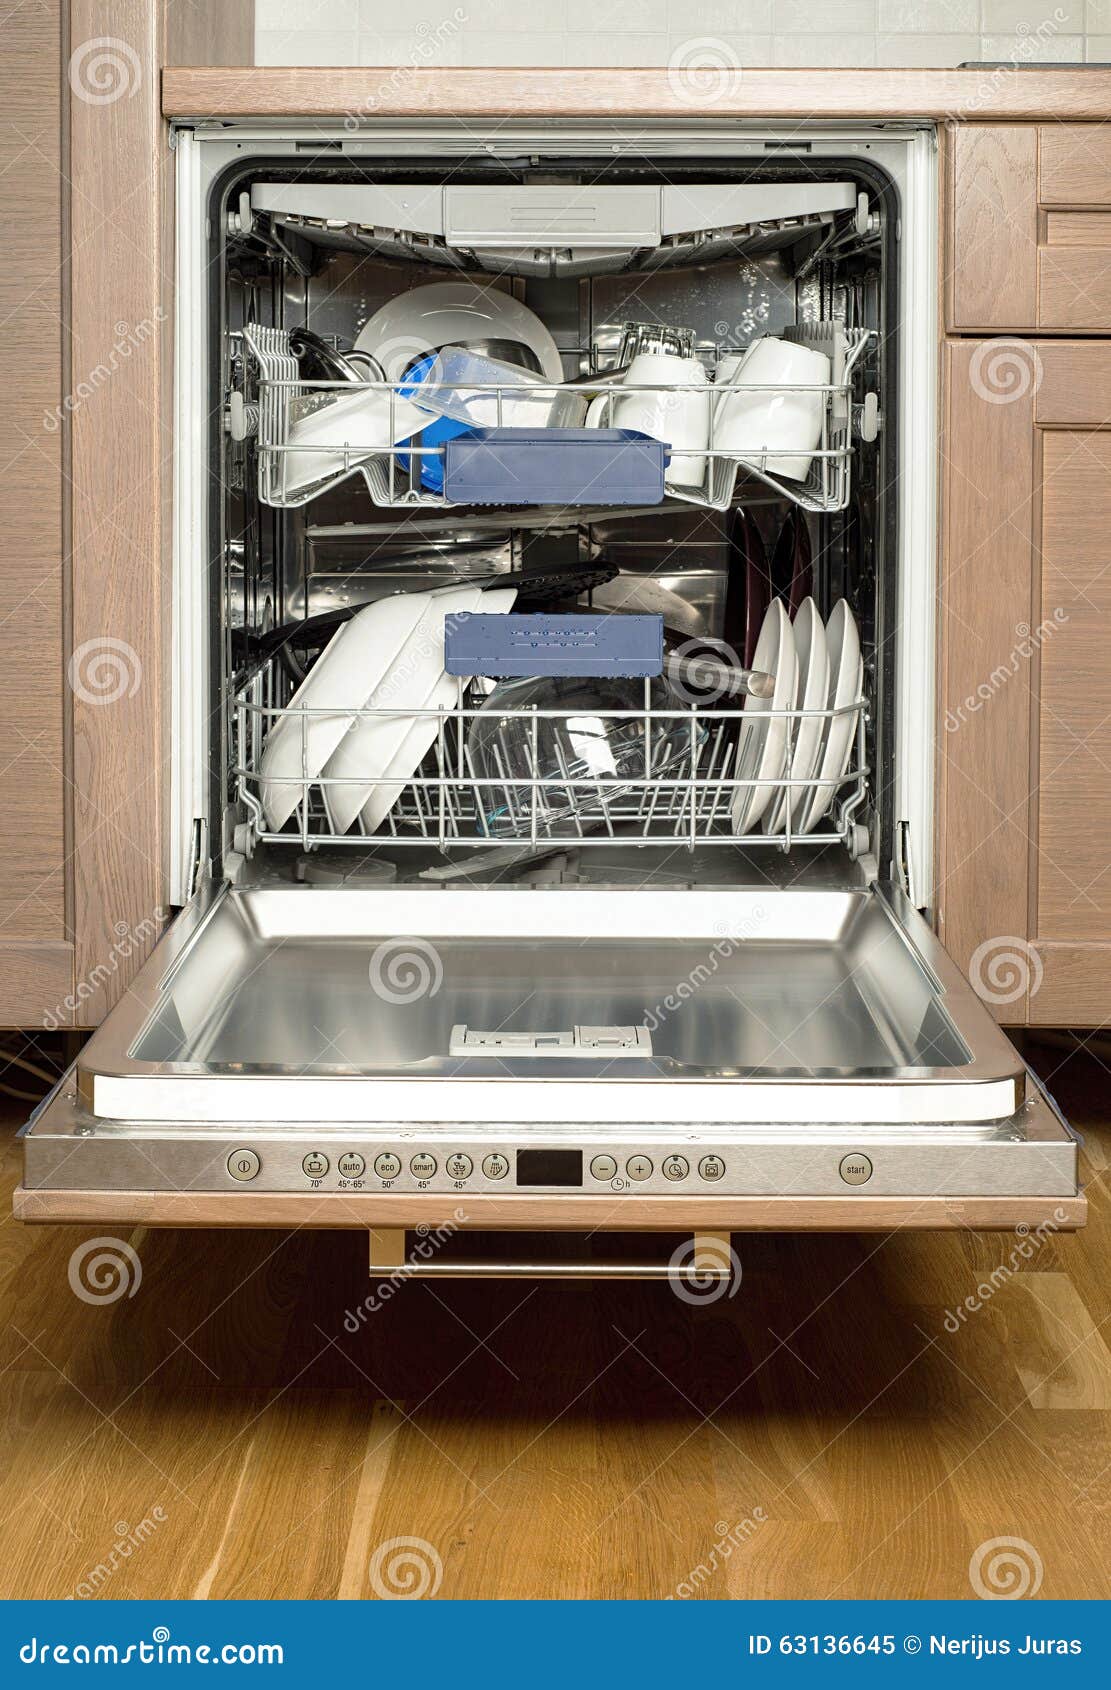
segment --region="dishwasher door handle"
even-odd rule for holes
[[[410,1251],[405,1228],[371,1228],[369,1232],[369,1266],[371,1275],[398,1278],[618,1280],[653,1280],[701,1286],[732,1280],[738,1268],[729,1232],[696,1231],[687,1243],[665,1260],[642,1261],[624,1260],[543,1261],[497,1257],[456,1259],[421,1256],[417,1247]]]

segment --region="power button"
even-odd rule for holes
[[[260,1171],[260,1161],[258,1156],[252,1149],[242,1148],[233,1151],[228,1157],[227,1162],[228,1173],[235,1179],[244,1182],[254,1179]]]

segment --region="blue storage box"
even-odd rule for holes
[[[560,614],[518,614],[450,613],[445,619],[445,667],[448,675],[511,678],[547,676],[608,678],[660,676],[663,668],[663,624],[661,616],[586,612]]]
[[[631,430],[582,428],[474,429],[446,442],[444,492],[450,503],[486,505],[653,505],[664,498],[664,471],[671,455],[667,444]]]

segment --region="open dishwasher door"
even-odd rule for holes
[[[187,909],[26,1134],[22,1218],[218,1225],[416,1226],[465,1209],[469,1227],[640,1229],[1081,1225],[1076,1140],[920,916],[897,891],[880,887],[606,887],[427,889],[220,888]]]

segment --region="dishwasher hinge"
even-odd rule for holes
[[[894,867],[896,879],[900,888],[909,898],[911,894],[911,882],[909,836],[909,822],[904,819],[897,822],[894,842],[895,856]]]
[[[208,834],[207,820],[202,817],[194,817],[192,824],[190,858],[188,877],[188,897],[194,896],[209,875],[210,867],[207,848]]]

